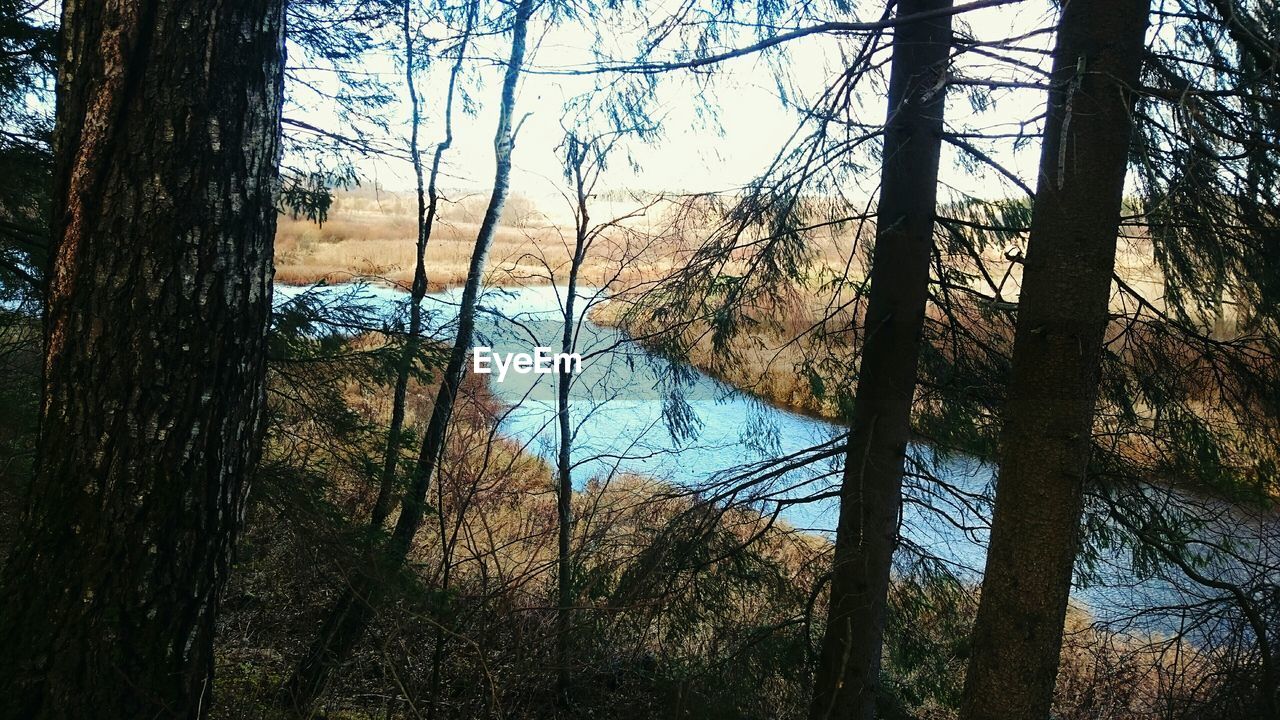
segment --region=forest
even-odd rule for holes
[[[0,0],[0,720],[247,719],[1280,720],[1280,4],[1256,0]]]

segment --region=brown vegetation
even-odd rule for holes
[[[413,275],[416,206],[411,193],[371,189],[337,192],[327,218],[321,225],[304,218],[281,217],[275,244],[276,282],[288,285],[347,282],[358,277],[380,278],[408,287]],[[712,229],[724,219],[722,205],[710,200],[612,193],[592,200],[593,223],[610,225],[591,246],[580,275],[583,288],[608,286],[616,291],[630,291],[673,276]],[[527,198],[516,196],[509,199],[490,253],[486,282],[492,287],[564,282],[573,242],[572,222],[553,206],[544,207]],[[443,205],[426,253],[429,286],[436,290],[462,285],[484,208],[483,196],[466,195]],[[844,270],[853,241],[849,229],[837,226],[813,232],[811,242],[816,269]],[[740,260],[730,260],[725,269],[738,272],[747,269],[744,251]]]
[[[781,718],[802,716],[809,692],[803,662],[825,614],[819,583],[831,549],[827,540],[770,524],[752,510],[708,506],[690,491],[649,477],[595,478],[574,495],[577,605],[573,616],[578,705],[619,718],[668,717]],[[547,464],[495,431],[504,409],[473,375],[464,384],[441,473],[431,495],[435,511],[417,537],[408,573],[391,581],[402,588],[326,696],[326,718],[417,717],[415,703],[432,702],[440,717],[549,717],[555,714],[552,663],[554,645],[556,524],[553,477]],[[377,489],[352,442],[365,442],[374,456],[391,402],[386,387],[344,379],[338,365],[319,364],[297,377],[283,364],[272,381],[276,427],[220,625],[215,718],[281,717],[272,700],[341,582],[364,557],[360,532]],[[1213,661],[1185,644],[1154,638],[1127,638],[1096,630],[1086,612],[1071,611],[1056,710],[1063,717],[1163,718],[1162,709],[1192,706],[1214,695]],[[929,574],[906,574],[894,582],[886,658],[892,696],[911,717],[954,719],[976,590]],[[329,384],[355,415],[330,428],[313,411]],[[434,384],[413,384],[407,425],[419,429],[429,413]],[[358,352],[376,352],[383,341],[370,335],[354,345]]]
[[[364,190],[336,194],[328,218],[321,225],[302,218],[281,218],[276,239],[276,282],[291,285],[346,282],[358,277],[378,277],[406,287],[411,283],[415,258],[415,206],[410,193]],[[517,196],[509,199],[491,249],[487,283],[493,287],[544,283],[566,271],[571,255],[572,233],[528,199]],[[428,244],[426,259],[429,286],[433,291],[463,285],[484,209],[484,196],[465,196],[450,204],[444,204]],[[620,231],[606,241],[595,245],[582,270],[583,286],[627,286],[665,274],[672,259],[657,250],[662,234],[661,230],[645,231],[642,243]],[[617,204],[622,215],[641,203],[620,199]]]
[[[757,659],[753,671],[783,692],[773,695],[723,685],[678,678],[682,662],[696,675],[709,671],[718,656],[715,646],[739,644],[747,657],[798,641],[795,622],[814,583],[825,544],[782,528],[768,529],[759,514],[709,509],[688,492],[643,477],[595,478],[575,496],[574,552],[579,602],[575,612],[575,674],[583,678],[579,702],[613,709],[615,717],[669,716],[683,708],[717,707],[732,700],[753,717],[783,716],[799,704],[804,685],[784,680],[785,669]],[[341,686],[332,688],[326,717],[414,716],[411,698],[446,704],[448,717],[535,716],[551,712],[552,696],[548,671],[553,641],[556,523],[554,490],[548,465],[495,432],[502,411],[475,376],[469,376],[458,404],[438,482],[432,488],[434,513],[418,535],[407,576],[395,581],[405,589],[380,618],[363,650],[340,672]],[[273,435],[271,468],[304,463],[316,476],[309,481],[295,473],[263,479],[237,575],[228,593],[219,645],[219,704],[214,717],[273,716],[272,697],[324,609],[328,595],[362,558],[360,537],[345,528],[360,526],[372,501],[373,488],[349,442],[355,437],[376,445],[378,435],[352,429],[383,423],[390,403],[384,388],[341,381],[341,395],[356,414],[338,438],[303,409],[316,401],[326,369],[312,367],[304,387],[291,387],[291,377],[279,374],[274,385],[279,426]],[[416,384],[410,392],[409,424],[420,429],[434,394],[432,385]],[[750,538],[755,542],[739,556],[725,553]],[[628,687],[624,708],[608,688]],[[377,350],[378,340],[367,337],[364,350]],[[393,697],[383,694],[389,683],[400,690]],[[308,505],[317,509],[310,517],[297,511]],[[305,500],[311,487],[321,495]]]

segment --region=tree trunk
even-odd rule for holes
[[[466,53],[479,9],[479,4],[477,0],[466,3],[466,18],[464,32],[457,49],[457,56],[450,70],[444,115],[445,137],[437,146],[434,154],[427,187],[428,200],[425,215],[425,238],[421,246],[418,263],[422,269],[422,294],[413,302],[420,304],[426,289],[425,262],[425,244],[431,236],[440,198],[438,183],[444,153],[453,145],[453,110],[458,80],[466,58]],[[430,720],[436,717],[439,709],[447,641],[453,631],[442,622],[437,622],[435,628],[435,634],[428,683],[426,717]],[[452,551],[445,514],[438,514],[441,550],[440,590],[447,594],[451,587]],[[394,478],[394,472],[386,478],[389,484]],[[443,493],[437,496],[443,501]]]
[[[557,416],[559,436],[557,460],[557,508],[558,530],[557,594],[558,600],[556,628],[557,670],[557,698],[562,707],[569,706],[571,686],[571,654],[570,639],[574,598],[571,546],[573,528],[572,505],[573,490],[572,477],[572,449],[573,431],[570,411],[571,369],[567,363],[559,369],[557,380]],[[583,172],[588,150],[584,148],[581,154],[570,153],[570,168],[574,180],[577,205],[574,253],[570,264],[563,315],[564,326],[560,351],[567,355],[575,351],[577,322],[575,306],[579,275],[590,238],[590,217],[587,203],[589,191]],[[578,145],[577,138],[570,138],[568,142]]]
[[[498,127],[495,136],[496,172],[490,200],[478,233],[460,303],[457,333],[402,505],[394,530],[381,554],[379,566],[359,572],[333,607],[310,650],[284,689],[288,700],[302,713],[308,712],[324,688],[336,665],[346,659],[359,641],[385,597],[390,578],[386,574],[402,568],[425,512],[429,483],[443,454],[448,426],[474,332],[476,311],[487,257],[508,193],[514,141],[513,119],[516,88],[524,61],[528,23],[534,7],[534,0],[521,0],[515,12],[511,53],[503,83]]]
[[[382,526],[393,508],[396,473],[400,457],[409,377],[421,343],[422,321],[421,305],[428,288],[425,260],[425,253],[432,233],[440,196],[438,182],[443,156],[453,143],[453,108],[456,88],[476,14],[476,2],[469,3],[466,28],[458,49],[458,55],[450,70],[444,114],[445,138],[436,146],[428,178],[424,179],[419,140],[421,121],[421,101],[415,85],[416,57],[411,21],[412,0],[403,0],[402,30],[405,42],[405,77],[411,108],[410,156],[416,179],[417,213],[414,279],[410,288],[409,325],[393,391],[393,403],[378,494],[371,512],[370,525],[376,528]]]
[[[570,665],[571,650],[569,646],[572,608],[574,603],[572,580],[573,575],[571,552],[572,524],[572,464],[571,459],[572,433],[569,396],[573,376],[565,366],[559,371],[557,387],[557,407],[559,438],[557,465],[558,570],[557,581],[558,600],[556,630],[557,638],[557,696],[561,706],[568,706],[571,680]],[[562,353],[573,353],[575,320],[573,316],[575,304],[576,280],[580,259],[576,258],[571,270],[564,310],[565,324]]]
[[[54,239],[45,323],[44,394],[35,475],[21,535],[5,569],[0,607],[0,716],[28,718],[104,717],[197,718],[207,715],[212,677],[214,621],[247,491],[247,475],[259,456],[265,379],[265,342],[270,310],[284,48],[282,3],[278,0],[95,3],[64,0],[57,105]]]
[[[410,160],[415,175],[417,208],[414,274],[409,296],[409,321],[405,343],[399,359],[393,393],[392,408],[378,492],[371,512],[370,526],[379,529],[390,514],[397,470],[400,457],[408,384],[419,343],[422,321],[421,303],[425,296],[427,287],[425,253],[429,239],[427,192],[419,141],[421,124],[421,105],[415,82],[415,46],[411,20],[412,0],[403,0],[401,29],[405,43],[405,81],[410,103]],[[447,141],[436,148],[437,161],[448,146]],[[435,172],[431,178],[434,185]],[[451,87],[456,73],[451,78]]]
[[[1019,306],[1011,378],[1005,411],[995,514],[962,711],[966,720],[1042,720],[1049,716],[1059,661],[1064,621],[1078,541],[1084,482],[1090,455],[1092,425],[1100,375],[1101,346],[1107,321],[1134,101],[1150,0],[1074,0],[1065,4],[1059,26],[1037,191]]]
[[[841,509],[832,574],[828,622],[816,673],[811,718],[874,718],[891,561],[897,543],[903,474],[927,296],[945,96],[944,84],[951,42],[951,14],[945,15],[898,26],[894,39],[876,236],[868,304],[862,332],[863,346],[841,492]],[[900,17],[951,8],[951,0],[903,0],[896,10]]]

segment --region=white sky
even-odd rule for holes
[[[755,54],[720,64],[711,77],[677,70],[662,77],[653,103],[665,126],[660,139],[646,146],[631,142],[627,149],[640,166],[638,173],[618,154],[600,188],[681,191],[733,190],[764,170],[798,125],[796,110],[782,106],[772,71],[763,57]],[[561,142],[563,106],[570,98],[592,90],[595,82],[612,82],[611,76],[525,75],[520,87],[517,116],[530,113],[522,128],[514,158],[513,192],[544,202],[554,199],[563,183],[555,148]],[[479,107],[476,116],[455,115],[455,143],[446,158],[449,187],[484,188],[490,183],[493,170],[492,141],[501,68],[495,64],[473,63],[470,93]],[[841,53],[859,41],[855,38],[812,35],[786,45],[795,90],[812,97],[844,67]],[[994,110],[975,112],[962,90],[954,89],[948,95],[948,124],[953,128],[987,127],[1038,114],[1044,93],[1036,90],[993,90]],[[959,18],[981,40],[1008,38],[1052,23],[1055,12],[1047,0],[1028,0],[1022,4],[969,12]],[[532,27],[530,65],[544,69],[589,63],[593,37],[579,26],[563,25],[549,30],[544,26]],[[942,172],[942,185],[985,198],[1020,194],[990,172],[975,176],[958,168],[955,152],[946,146]],[[428,154],[444,133],[440,125],[448,63],[439,61],[431,72],[418,74],[428,120],[423,129],[424,154]],[[391,57],[377,57],[365,68],[388,79],[401,100],[387,111],[394,136],[386,141],[407,147],[408,124],[402,71]],[[359,166],[366,179],[389,189],[409,189],[413,178],[407,163],[380,159],[362,161]],[[1038,147],[1032,142],[1015,153],[1008,145],[986,146],[1000,162],[1013,169],[1029,185],[1034,186]],[[1030,75],[986,58],[964,56],[954,70],[972,78],[1033,79]],[[859,114],[862,120],[880,122],[886,109],[879,91],[869,87]],[[301,113],[308,122],[336,129],[334,117],[320,107],[286,109],[286,115]],[[509,38],[493,38],[476,48],[476,55],[505,58]],[[617,32],[602,38],[622,60],[632,44],[628,32]],[[701,117],[695,91],[703,88],[717,109],[718,123]],[[1023,43],[1046,50],[1052,37],[1045,33]],[[1048,58],[1021,52],[1018,58],[1047,67]],[[884,7],[877,1],[859,19],[874,19]],[[874,173],[869,172],[863,192],[874,190]],[[735,47],[751,42],[745,36],[727,44]]]

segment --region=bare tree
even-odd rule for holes
[[[558,702],[568,706],[571,680],[570,649],[572,614],[574,598],[571,546],[573,531],[572,502],[573,498],[572,461],[573,428],[570,401],[573,378],[571,367],[567,361],[558,371],[556,387],[558,439],[556,473],[558,535],[557,540],[557,617],[556,621],[557,683]],[[560,349],[566,356],[575,352],[577,342],[576,333],[578,326],[575,310],[580,272],[592,238],[588,198],[601,166],[592,155],[597,151],[594,142],[584,142],[571,132],[566,139],[565,164],[574,192],[574,239],[564,300],[562,305],[564,326]]]
[[[439,178],[443,157],[453,143],[453,114],[458,81],[478,10],[478,2],[467,2],[465,27],[449,72],[443,121],[445,136],[435,149],[428,176],[425,180],[419,140],[422,117],[422,104],[415,82],[416,69],[415,34],[411,19],[412,0],[404,0],[402,25],[405,47],[405,80],[410,101],[410,158],[416,181],[417,213],[414,275],[409,296],[409,322],[394,385],[391,416],[378,492],[370,517],[370,526],[381,527],[392,510],[397,468],[400,460],[407,391],[411,373],[419,352],[422,330],[422,305],[428,286],[425,257],[437,214],[440,199]]]
[[[285,688],[287,698],[301,711],[309,708],[324,688],[335,667],[351,653],[386,596],[388,579],[380,570],[397,571],[409,553],[425,513],[429,486],[441,458],[453,406],[463,379],[465,362],[472,340],[486,261],[509,190],[516,127],[514,117],[516,89],[525,57],[528,26],[535,0],[521,0],[513,15],[511,52],[502,84],[498,124],[495,136],[496,169],[490,200],[479,229],[462,294],[455,337],[418,456],[414,466],[396,525],[379,558],[382,567],[360,572],[332,608],[314,643]]]

